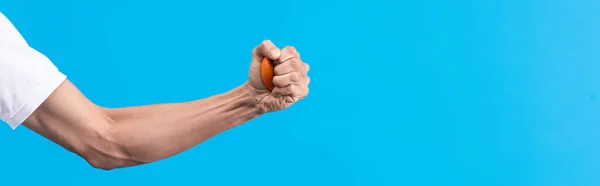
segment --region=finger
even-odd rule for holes
[[[291,59],[274,67],[274,71],[275,75],[281,75],[293,72],[298,72],[306,74],[308,70],[308,65],[301,61],[301,59],[297,58],[291,58]]]
[[[282,52],[269,40],[263,40],[258,46],[254,48],[252,52],[253,56],[257,59],[261,59],[265,57],[270,58],[268,59],[274,60],[278,59],[281,55]]]
[[[275,87],[272,92],[274,97],[279,98],[277,97],[287,96],[291,95],[297,85],[287,85],[289,86],[281,87]]]
[[[308,86],[301,86],[293,84],[292,84],[285,87],[276,87],[273,91],[273,96],[277,98],[285,96],[292,98],[292,101],[295,102],[304,98],[308,95],[309,90]]]
[[[305,74],[298,72],[291,72],[293,73],[289,73],[279,76],[275,76],[273,79],[273,84],[277,87],[284,87],[293,84],[297,85],[304,86],[308,85],[310,82],[310,78]]]
[[[293,58],[300,58],[299,54],[294,46],[286,46],[281,50],[281,54],[277,60],[273,61],[274,65],[277,65],[285,62]]]

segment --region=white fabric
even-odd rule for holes
[[[59,71],[47,57],[31,47],[29,45],[9,20],[0,12],[0,120],[6,122],[14,129],[30,116],[67,77]]]

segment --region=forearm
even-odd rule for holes
[[[68,79],[56,89],[45,101],[23,124],[37,133],[82,157],[95,168],[108,169],[131,166],[156,161],[174,155],[192,147],[221,132],[257,117],[262,113],[256,105],[256,101],[247,88],[243,85],[225,93],[200,100],[182,103],[159,104],[144,106],[111,109],[99,107],[87,99]]]
[[[108,133],[108,140],[115,144],[123,151],[125,156],[139,162],[150,162],[159,160],[173,155],[188,149],[219,133],[257,117],[261,114],[256,104],[256,100],[243,85],[228,92],[207,98],[191,102],[171,104],[163,104],[135,107],[112,109],[106,109],[105,112],[113,125]]]

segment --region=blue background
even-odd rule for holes
[[[279,46],[295,45],[311,68],[311,93],[307,98],[287,110],[263,116],[237,128],[229,130],[190,150],[160,162],[107,172],[93,169],[81,159],[23,127],[13,131],[6,125],[0,128],[0,185],[341,185],[473,185],[574,186],[600,185],[600,103],[597,97],[600,92],[600,0],[456,0],[272,1],[111,0],[87,1],[0,0],[0,9],[16,26],[32,46],[48,56],[91,100],[103,106],[117,107],[193,100],[221,93],[246,81],[251,49],[263,39],[270,39]]]

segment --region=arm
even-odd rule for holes
[[[156,161],[176,154],[192,147],[221,132],[257,117],[261,112],[252,94],[245,84],[230,91],[201,100],[182,103],[161,104],[126,108],[110,109],[98,106],[88,100],[71,82],[67,80],[59,86],[43,104],[24,122],[25,126],[35,131],[81,156],[96,168],[107,169],[136,165]]]
[[[143,164],[160,160],[179,153],[196,145],[219,133],[257,117],[265,113],[283,109],[304,98],[308,93],[308,85],[310,81],[307,75],[309,69],[308,65],[300,60],[299,55],[293,47],[286,47],[280,51],[277,47],[267,40],[254,49],[253,52],[248,81],[242,85],[224,93],[203,99],[189,102],[161,104],[113,109],[99,106],[91,102],[68,80],[64,81],[25,121],[23,125],[85,159],[88,163],[94,167],[106,170]],[[275,87],[271,92],[263,85],[260,73],[260,63],[265,56],[275,61],[273,83]]]

